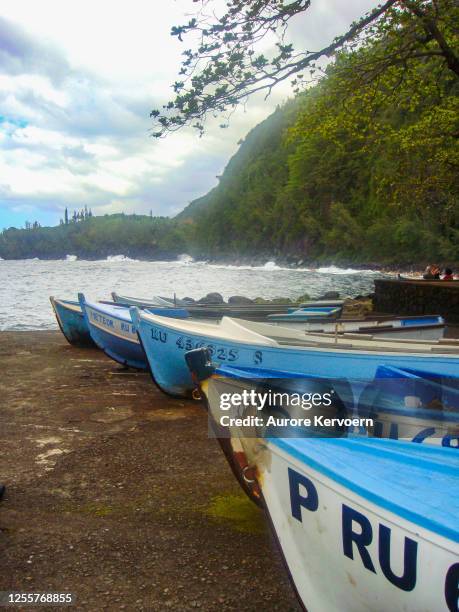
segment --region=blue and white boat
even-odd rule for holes
[[[343,306],[343,300],[309,302],[290,309],[286,303],[255,303],[243,304],[223,303],[211,304],[213,303],[188,302],[184,300],[164,298],[156,296],[149,300],[147,299],[122,295],[112,292],[113,301],[122,305],[129,305],[144,309],[155,308],[159,306],[186,308],[191,316],[196,318],[213,319],[219,319],[224,316],[239,317],[252,320],[265,320],[268,315],[279,313],[287,314],[288,310],[309,309],[311,318],[330,318],[339,314]]]
[[[312,612],[351,612],[401,610],[416,612],[420,610],[457,610],[459,536],[457,487],[459,463],[457,453],[431,447],[385,440],[345,439],[276,439],[268,442],[264,453],[249,455],[249,460],[259,471],[258,480],[266,507],[301,601]]]
[[[148,370],[148,362],[135,328],[132,322],[130,312],[128,308],[120,306],[87,301],[81,292],[78,297],[91,337],[96,345],[100,348],[112,359],[123,365],[141,370]],[[182,309],[163,309],[169,317],[177,316],[186,317],[188,313]],[[159,313],[164,311],[159,308],[153,312]]]
[[[60,329],[69,343],[75,346],[84,347],[94,347],[95,344],[91,337],[90,332],[79,303],[75,301],[58,299],[51,296],[50,301],[53,309]]]
[[[233,393],[243,390],[247,397],[257,398],[261,392],[267,399],[263,406],[256,407],[253,403],[237,407],[226,404],[218,413],[213,411],[214,422],[219,422],[225,415],[238,417],[256,416],[263,419],[258,423],[257,436],[339,436],[357,433],[370,437],[397,439],[459,449],[459,378],[444,377],[430,372],[380,366],[377,370],[374,380],[364,385],[357,404],[353,390],[353,381],[323,376],[311,376],[274,369],[222,365],[215,367],[207,349],[189,351],[185,357],[195,382],[212,377],[213,392],[228,398]],[[293,393],[303,399],[287,405],[284,399]],[[323,419],[333,419],[337,416],[340,426],[323,424]],[[310,403],[310,397],[327,398],[327,402]],[[355,424],[354,419],[361,419],[365,426]],[[350,418],[349,427],[344,423]],[[310,424],[304,425],[305,417]],[[316,416],[322,417],[315,423]]]
[[[129,296],[112,291],[111,295],[114,302],[117,303],[134,306],[141,308],[161,306],[171,307],[171,306],[205,308],[210,307],[230,310],[235,308],[239,308],[248,310],[254,308],[280,310],[283,312],[292,312],[301,309],[309,308],[317,310],[323,309],[322,313],[335,308],[343,308],[344,304],[344,300],[340,299],[326,300],[313,300],[299,304],[293,307],[283,303],[247,303],[243,304],[225,303],[216,303],[218,304],[196,302],[190,298],[180,299],[174,296],[173,298],[167,298],[159,296],[154,296],[151,298],[142,298]]]
[[[302,603],[310,612],[353,612],[398,610],[417,611],[457,610],[459,563],[459,499],[457,495],[459,458],[455,451],[391,440],[341,439],[289,439],[264,440],[261,448],[255,444],[245,445],[248,464],[254,467],[265,507]]]
[[[132,309],[134,322],[148,359],[151,371],[159,387],[169,394],[188,397],[193,389],[193,383],[184,358],[185,352],[195,348],[206,347],[211,351],[212,358],[217,364],[224,363],[235,366],[271,368],[308,375],[357,380],[362,384],[373,380],[378,366],[387,365],[425,370],[446,376],[459,377],[459,343],[428,342],[379,340],[315,336],[293,329],[251,321],[244,321],[225,317],[217,323],[206,323],[195,320],[180,320],[163,317]]]
[[[409,612],[458,610],[459,498],[457,494],[459,465],[459,456],[455,451],[397,441],[353,438],[345,439],[270,439],[261,450],[253,444],[247,449],[249,462],[256,467],[264,503],[300,599],[310,612],[352,612],[402,610]]]
[[[352,612],[402,610],[410,612],[458,610],[459,548],[459,497],[456,492],[459,482],[459,455],[456,450],[397,440],[354,436],[334,438],[264,437],[247,437],[247,428],[236,423],[228,427],[232,457],[226,440],[222,447],[240,483],[262,502],[284,557],[297,593],[304,607],[313,612]],[[239,393],[247,380],[247,374],[229,366],[214,370],[209,364],[202,363],[194,369],[212,416],[220,414],[222,385]],[[260,379],[278,378],[285,373],[260,371]]]

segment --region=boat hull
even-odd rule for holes
[[[457,603],[457,584],[459,547],[456,541],[425,528],[396,512],[392,512],[302,461],[280,444],[267,443],[263,457],[257,461],[258,479],[269,516],[298,594],[305,607],[312,612],[350,611],[354,612],[400,610],[415,612],[422,610],[455,610]],[[320,439],[309,443],[324,443]]]
[[[185,352],[198,348],[207,347],[214,362],[237,366],[279,369],[309,375],[351,380],[357,378],[364,383],[373,381],[378,366],[385,364],[400,367],[423,368],[435,373],[457,377],[459,373],[458,360],[436,355],[434,360],[429,356],[392,353],[384,352],[384,345],[380,352],[351,351],[275,346],[257,345],[178,329],[160,321],[156,316],[154,323],[139,312],[136,324],[152,373],[159,387],[167,393],[180,396],[189,396],[194,388],[194,384],[184,358]]]
[[[220,421],[222,393],[249,390],[250,382],[242,371],[229,367],[214,370],[205,351],[187,353],[187,360],[196,381],[200,381],[201,392],[210,414],[212,426],[218,430],[226,457],[243,489],[257,502],[261,500],[283,555],[296,591],[303,605],[312,612],[352,612],[398,610],[457,610],[459,563],[458,499],[455,492],[458,483],[459,457],[456,450],[403,441],[374,439],[358,436],[331,438],[260,438],[260,429],[235,424],[227,427],[226,438]],[[282,373],[263,371],[252,385],[259,393],[272,376],[273,382],[282,380]],[[236,409],[237,416],[245,416],[248,409]]]
[[[91,336],[95,344],[108,356],[115,361],[125,366],[141,370],[148,370],[148,363],[144,352],[137,335],[134,325],[124,317],[118,316],[112,313],[107,312],[102,306],[100,307],[92,303],[86,303],[83,297],[80,301]],[[126,313],[130,312],[126,309]]]
[[[86,321],[84,315],[78,302],[57,299],[53,297],[49,297],[60,329],[64,336],[70,344],[80,347],[89,347],[94,348],[96,345],[92,338]]]

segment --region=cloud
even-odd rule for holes
[[[30,35],[20,26],[0,16],[0,65],[5,72],[12,75],[31,74],[45,74],[55,82],[59,82],[68,74],[70,67],[57,48],[49,44],[44,44]]]
[[[119,211],[168,215],[176,214],[193,199],[205,194],[216,182],[230,156],[237,150],[237,141],[291,93],[287,85],[280,86],[266,102],[261,94],[233,115],[229,130],[219,130],[219,118],[209,122],[205,137],[200,140],[190,128],[159,141],[150,137],[150,110],[165,103],[171,96],[170,84],[176,79],[184,46],[169,36],[171,26],[188,20],[187,14],[196,8],[190,0],[162,4],[161,14],[152,0],[135,0],[131,6],[106,0],[73,0],[57,3],[53,0],[32,3],[28,0],[3,0],[0,11],[0,211],[3,220],[10,212],[22,212],[39,220],[55,215],[56,224],[65,207],[91,206],[96,214]],[[296,42],[316,47],[332,38],[374,3],[369,0],[354,0],[344,4],[338,0],[313,3],[313,9],[291,26],[290,34]]]

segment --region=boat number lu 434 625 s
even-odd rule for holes
[[[220,361],[224,361],[233,362],[238,360],[239,356],[239,351],[236,349],[231,349],[215,345],[202,341],[196,341],[196,339],[189,337],[179,336],[175,343],[178,348],[184,351],[189,351],[198,348],[207,348],[212,357]],[[151,331],[151,336],[153,340],[164,343],[168,343],[168,333],[152,326]]]
[[[342,551],[345,556],[354,561],[362,564],[370,572],[376,574],[380,571],[389,582],[399,589],[409,592],[415,589],[417,580],[418,550],[418,542],[410,537],[404,536],[404,548],[401,554],[403,561],[403,571],[396,574],[391,567],[395,565],[401,567],[400,560],[395,560],[394,549],[391,555],[391,528],[381,523],[375,528],[366,516],[346,503],[341,503],[341,517]],[[319,496],[316,486],[309,478],[293,469],[288,467],[291,514],[296,521],[303,522],[304,515],[302,511],[316,512],[319,508]],[[450,566],[445,575],[444,588],[445,603],[451,612],[458,612],[459,584],[459,563],[455,563]],[[372,557],[368,548],[373,541],[377,541],[377,558]]]

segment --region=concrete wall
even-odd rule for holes
[[[438,314],[443,316],[448,323],[459,323],[459,281],[448,282],[444,281],[421,281],[375,280],[374,311],[404,315]]]

